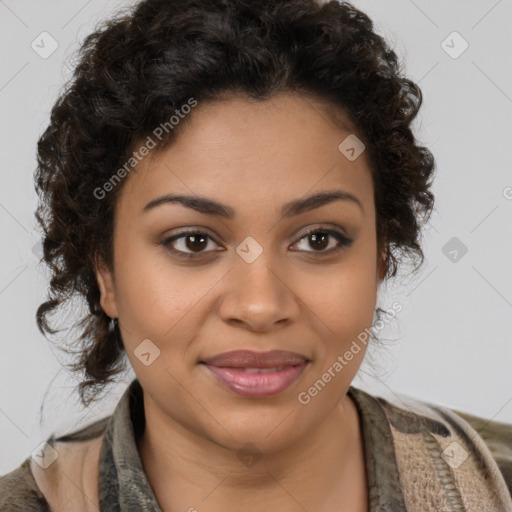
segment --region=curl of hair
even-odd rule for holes
[[[220,100],[226,94],[242,94],[260,101],[286,91],[326,100],[331,107],[339,106],[352,121],[370,159],[374,183],[378,241],[387,259],[387,278],[395,276],[399,265],[408,257],[422,265],[424,257],[419,241],[421,224],[429,219],[435,201],[430,187],[436,162],[428,149],[418,145],[410,127],[422,103],[421,89],[401,73],[397,55],[375,31],[369,17],[347,2],[331,1],[322,5],[313,0],[143,0],[129,10],[101,23],[85,40],[79,50],[73,74],[52,109],[49,124],[38,142],[35,184],[40,201],[35,215],[43,231],[43,257],[51,272],[48,299],[38,307],[36,318],[41,333],[56,333],[49,323],[49,314],[62,309],[70,298],[79,295],[87,302],[88,312],[80,321],[79,358],[70,368],[85,375],[78,388],[84,406],[125,367],[123,344],[119,341],[120,333],[108,331],[109,318],[100,307],[100,294],[95,275],[95,262],[102,261],[112,269],[113,212],[123,182],[99,200],[95,194],[130,157],[139,143],[192,97],[199,102]],[[165,133],[156,150],[162,150],[176,138],[187,121],[186,117],[173,129]]]

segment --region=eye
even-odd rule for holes
[[[335,230],[320,228],[316,227],[309,230],[304,234],[295,245],[296,245],[305,240],[315,250],[311,251],[306,250],[306,252],[314,252],[322,254],[328,254],[340,251],[342,249],[346,246],[350,246],[353,242],[353,239],[348,238],[340,232]],[[329,237],[331,237],[331,241],[334,241],[334,247],[331,245],[329,249]],[[329,250],[324,250],[327,246]]]
[[[169,251],[179,257],[188,258],[194,258],[195,254],[199,254],[211,251],[203,251],[208,245],[208,241],[214,241],[207,233],[194,230],[187,230],[166,239],[161,242],[161,245],[167,247]],[[178,245],[178,249],[173,248],[172,245]],[[188,248],[191,252],[187,252]]]

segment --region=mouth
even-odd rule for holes
[[[199,362],[203,365],[213,377],[225,387],[239,395],[247,397],[259,398],[277,395],[291,386],[299,377],[311,361],[303,355],[293,352],[277,350],[266,352],[256,352],[244,350],[227,352]]]

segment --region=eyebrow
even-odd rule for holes
[[[192,209],[203,214],[223,217],[229,219],[235,218],[235,210],[210,198],[192,195],[183,195],[167,194],[156,198],[147,203],[142,211],[143,213],[153,209],[163,204],[176,203]],[[305,198],[297,199],[283,205],[281,212],[281,218],[288,218],[320,207],[335,201],[348,201],[359,206],[359,207],[364,214],[364,209],[360,200],[352,194],[344,191],[335,190],[320,192]]]

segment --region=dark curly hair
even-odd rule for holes
[[[82,404],[88,405],[114,376],[126,368],[126,358],[118,327],[109,331],[109,318],[100,306],[100,294],[95,275],[95,263],[101,260],[112,270],[113,254],[113,212],[123,181],[98,200],[97,192],[131,156],[135,147],[192,98],[199,102],[218,100],[228,94],[240,94],[262,101],[284,91],[324,100],[332,107],[339,107],[357,128],[358,137],[365,143],[373,177],[379,248],[384,246],[387,263],[386,278],[393,277],[407,256],[421,265],[425,257],[419,243],[421,224],[429,219],[435,201],[430,189],[435,163],[432,153],[417,143],[410,127],[423,101],[420,88],[402,75],[398,58],[383,38],[374,32],[371,19],[349,3],[334,1],[321,4],[314,0],[145,0],[101,24],[85,40],[77,53],[77,66],[52,109],[50,123],[38,141],[35,186],[40,200],[35,215],[43,231],[44,260],[52,272],[47,300],[38,307],[36,317],[42,334],[59,332],[51,327],[47,317],[77,296],[87,301],[88,311],[75,325],[80,329],[79,343],[73,341],[77,358],[70,368],[85,375],[78,387]],[[166,130],[155,151],[163,150],[177,137],[187,118],[172,130]]]

